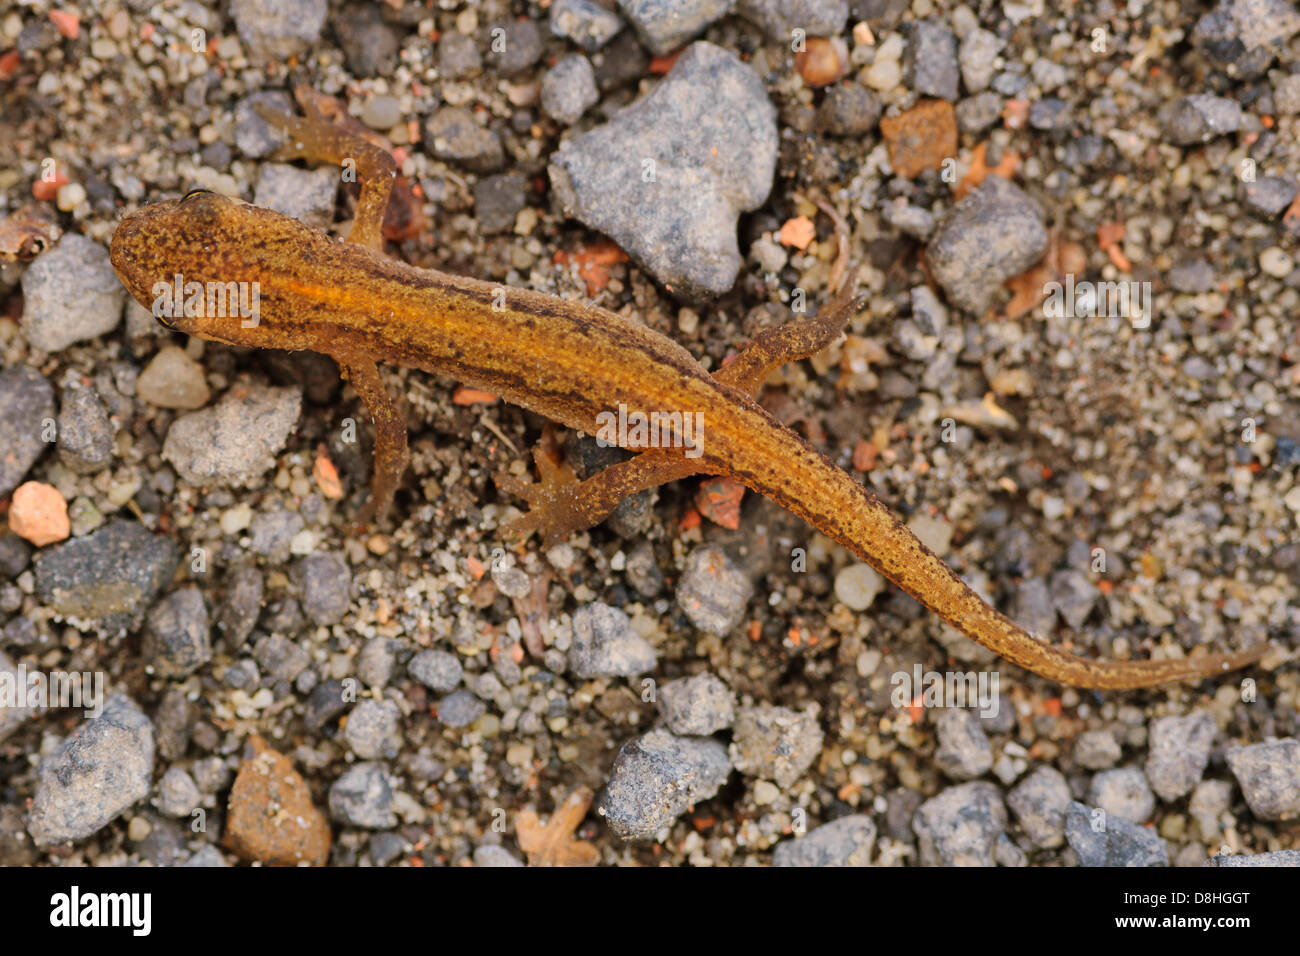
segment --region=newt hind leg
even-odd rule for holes
[[[531,510],[503,527],[505,534],[525,536],[539,530],[547,547],[605,520],[626,497],[652,487],[704,473],[715,473],[699,459],[688,459],[680,450],[648,449],[580,481],[566,464],[557,464],[541,445],[534,450],[540,481],[531,484],[504,473],[494,477],[500,490],[528,501]],[[861,305],[861,298],[855,295],[848,255],[847,224],[827,203],[814,200],[834,221],[840,252],[832,276],[839,286],[831,300],[814,316],[796,319],[755,336],[732,361],[713,373],[717,381],[741,391],[749,399],[756,398],[764,383],[779,366],[812,356],[832,344]]]
[[[375,445],[370,497],[358,513],[353,526],[353,531],[359,531],[372,521],[382,521],[392,504],[394,494],[406,469],[409,460],[407,426],[401,411],[384,386],[374,361],[367,358],[338,359],[342,376],[352,385],[371,416],[375,430]]]
[[[644,490],[700,473],[700,465],[695,461],[662,449],[649,449],[630,459],[616,463],[581,481],[566,462],[557,462],[544,444],[539,444],[533,451],[540,481],[528,482],[505,473],[496,474],[493,479],[501,491],[525,500],[531,506],[529,511],[503,526],[503,534],[526,538],[536,530],[541,536],[547,549],[574,533],[592,527],[606,519],[625,498]]]

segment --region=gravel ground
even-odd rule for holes
[[[0,3],[0,514],[0,689],[29,674],[86,673],[103,682],[98,712],[32,703],[0,708],[0,865],[1000,865],[1300,865],[1300,611],[1300,337],[1292,320],[1300,304],[1300,9],[1291,1],[946,4],[925,0],[458,0]],[[722,482],[685,481],[627,501],[607,522],[556,547],[502,550],[498,528],[517,512],[489,476],[525,458],[544,422],[445,380],[395,367],[383,373],[408,410],[413,460],[391,524],[361,539],[345,533],[369,480],[369,420],[326,358],[233,349],[171,334],[126,296],[108,261],[108,242],[123,212],[203,186],[343,232],[356,195],[335,171],[275,163],[275,138],[252,105],[288,106],[301,85],[392,149],[402,173],[385,233],[405,261],[601,304],[673,337],[714,368],[756,333],[824,300],[834,279],[835,226],[809,199],[823,196],[844,216],[865,306],[843,341],[773,377],[763,403],[879,494],[976,589],[1036,633],[1075,652],[1123,659],[1272,643],[1272,652],[1243,678],[1132,695],[1080,693],[1002,664],[777,507]],[[997,676],[995,706],[962,708],[897,691],[901,678],[930,672]],[[581,475],[616,460],[589,437],[557,436]],[[1086,297],[1098,282],[1123,283],[1130,308]]]

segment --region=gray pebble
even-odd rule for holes
[[[332,224],[339,177],[338,169],[328,166],[307,170],[284,164],[267,162],[260,164],[253,203],[272,209],[320,229],[327,229]]]
[[[486,844],[475,848],[473,855],[473,862],[476,867],[524,867],[523,863],[501,846],[492,844]]]
[[[1042,131],[1060,130],[1068,128],[1071,120],[1070,104],[1066,100],[1056,97],[1049,97],[1034,101],[1031,105],[1028,119],[1031,128]]]
[[[0,741],[11,735],[22,724],[36,713],[36,706],[18,706],[16,701],[4,703],[4,698],[0,698]],[[0,651],[0,675],[5,675],[2,686],[15,691],[22,686],[21,675],[13,661],[4,653]]]
[[[860,867],[868,866],[877,831],[870,817],[860,814],[852,814],[815,828],[804,835],[782,841],[774,848],[773,865],[779,867]]]
[[[933,232],[935,224],[933,214],[923,206],[911,205],[901,198],[882,204],[881,213],[886,223],[903,233],[922,242],[927,241]]]
[[[769,39],[787,44],[791,42],[796,30],[803,31],[804,36],[835,36],[843,32],[848,16],[848,3],[844,0],[737,0],[736,12],[764,30]]]
[[[544,75],[541,87],[541,103],[544,111],[559,122],[568,125],[575,123],[589,108],[598,102],[599,95],[591,62],[582,54],[573,54],[562,58]]]
[[[725,782],[732,769],[725,746],[710,738],[679,738],[662,729],[656,729],[623,745],[614,761],[609,780],[597,808],[614,834],[624,839],[651,839],[691,806],[713,797]]]
[[[1231,76],[1248,79],[1262,75],[1286,41],[1300,29],[1300,17],[1293,5],[1285,0],[1225,0],[1199,20],[1192,32],[1192,42],[1213,61],[1225,68]]]
[[[22,277],[24,308],[21,320],[22,328],[31,347],[48,352],[57,352],[75,343],[109,333],[120,323],[127,292],[117,279],[110,260],[108,250],[102,245],[76,233],[70,233],[56,246],[33,261]]]
[[[511,231],[514,227],[518,214],[526,205],[526,178],[518,172],[509,172],[480,178],[474,187],[474,208],[480,231],[485,234],[493,234]]]
[[[464,672],[461,662],[455,654],[439,650],[424,650],[415,655],[406,666],[410,675],[426,687],[438,693],[447,693],[455,689],[462,679]]]
[[[261,678],[260,672],[255,662],[247,658],[241,658],[226,668],[222,675],[223,682],[232,689],[250,691],[256,688]]]
[[[1230,807],[1235,791],[1233,784],[1225,780],[1202,780],[1195,788],[1188,803],[1188,812],[1196,822],[1203,840],[1209,842],[1216,839],[1222,828],[1221,819],[1223,815]]]
[[[941,771],[951,779],[959,781],[977,778],[990,770],[993,764],[992,749],[976,716],[968,711],[949,708],[940,713],[937,723],[937,736],[939,744],[934,756],[936,763]]]
[[[970,94],[978,93],[987,89],[995,71],[995,60],[1003,45],[1003,41],[996,35],[983,29],[973,29],[961,39],[958,55],[963,83]]]
[[[1041,56],[1030,66],[1030,75],[1033,82],[1045,93],[1053,92],[1066,84],[1069,80],[1071,75],[1069,70],[1063,65],[1052,60],[1045,56]]]
[[[260,638],[254,646],[253,655],[261,669],[274,680],[290,682],[296,679],[310,664],[310,656],[307,650],[283,634],[270,634]]]
[[[556,36],[568,39],[588,51],[596,50],[608,43],[622,28],[623,24],[617,14],[590,0],[554,0],[550,8],[550,28]]]
[[[1217,734],[1217,727],[1212,716],[1203,710],[1186,716],[1172,716],[1157,718],[1150,723],[1148,745],[1149,751],[1145,769],[1146,776],[1156,794],[1164,801],[1170,802],[1192,791],[1203,775],[1209,760],[1211,749]]]
[[[1142,772],[1135,767],[1126,767],[1098,772],[1091,782],[1088,793],[1089,805],[1103,809],[1111,819],[1123,819],[1140,825],[1151,817],[1155,807],[1155,798]]]
[[[1245,205],[1252,211],[1267,219],[1275,218],[1287,209],[1295,199],[1299,188],[1295,179],[1290,176],[1262,176],[1252,183],[1243,183],[1240,188]]]
[[[101,715],[85,722],[40,760],[34,796],[28,820],[28,830],[35,842],[41,846],[82,839],[95,833],[134,804],[146,798],[151,790],[155,745],[152,724],[130,698],[120,693],[110,696]]]
[[[288,559],[293,538],[304,529],[305,523],[301,515],[296,512],[284,510],[255,513],[249,529],[252,552],[267,557],[272,563],[282,563]]]
[[[65,389],[57,424],[57,444],[60,460],[70,469],[80,474],[92,474],[109,465],[112,459],[114,432],[106,409],[93,388],[77,385]]]
[[[194,809],[198,807],[202,799],[198,788],[190,774],[180,767],[170,767],[159,782],[154,803],[163,815],[175,818],[189,817]]]
[[[969,135],[978,135],[994,125],[1000,117],[1003,106],[1002,96],[992,91],[985,91],[961,100],[955,107],[956,118],[960,132]]]
[[[331,679],[320,682],[310,693],[305,708],[304,719],[308,728],[314,731],[318,731],[344,711],[348,705],[344,697],[345,689],[343,684],[339,681]]]
[[[1287,116],[1300,114],[1300,74],[1289,74],[1277,78],[1273,83],[1273,97],[1275,108],[1280,115]]]
[[[1030,633],[1039,636],[1050,636],[1056,628],[1056,611],[1053,605],[1047,584],[1041,577],[1030,577],[1023,580],[1016,589],[1013,619]]]
[[[1253,814],[1260,819],[1279,819],[1300,814],[1300,742],[1292,737],[1230,749],[1226,753],[1227,762],[1240,787]]]
[[[624,612],[598,601],[578,609],[572,617],[573,637],[568,657],[569,669],[576,676],[582,678],[609,676],[631,677],[653,670],[657,663],[657,654],[652,646],[632,630],[630,620]]]
[[[1073,567],[1055,572],[1051,577],[1049,586],[1054,606],[1068,627],[1078,630],[1091,613],[1097,601],[1099,592],[1087,575]]]
[[[1204,865],[1214,867],[1300,867],[1300,850],[1282,850],[1249,855],[1214,856]]]
[[[380,5],[367,2],[349,3],[339,11],[332,21],[333,30],[344,53],[349,70],[357,77],[391,76],[400,46],[400,35],[396,29],[384,21]]]
[[[240,565],[231,571],[226,581],[225,596],[218,612],[216,623],[230,649],[237,649],[243,646],[256,624],[261,608],[264,592],[264,583],[260,571],[252,565]]]
[[[385,766],[377,762],[363,762],[351,767],[331,786],[328,799],[330,817],[341,824],[372,829],[389,829],[398,823],[393,807],[393,786]]]
[[[934,21],[913,21],[906,29],[907,44],[903,58],[903,70],[904,82],[917,93],[923,96],[936,97],[954,102],[958,99],[959,67],[956,37],[943,25]]]
[[[235,124],[234,132],[235,144],[244,155],[253,159],[265,157],[276,151],[283,141],[282,135],[253,109],[256,104],[262,104],[278,112],[293,115],[294,111],[291,101],[286,93],[277,90],[252,93],[239,101],[236,105],[234,114]]]
[[[758,706],[741,708],[737,711],[730,751],[731,760],[736,769],[747,776],[770,780],[783,788],[791,787],[820,755],[824,735],[815,714],[810,711],[799,712],[785,707],[763,704]]]
[[[745,574],[735,565],[721,548],[711,545],[701,545],[693,549],[687,559],[677,586],[676,601],[694,626],[707,633],[725,637],[742,621],[749,599],[753,593],[753,584]]]
[[[187,752],[197,714],[197,708],[181,685],[172,684],[167,686],[153,716],[153,722],[158,755],[167,761],[180,760]]]
[[[978,315],[985,313],[1004,281],[1025,271],[1045,254],[1048,241],[1041,210],[1037,203],[1016,186],[999,176],[989,176],[983,185],[958,203],[947,220],[942,223],[929,243],[928,256],[933,273],[952,304]]]
[[[218,485],[238,487],[249,484],[274,465],[274,457],[282,448],[298,421],[301,405],[301,390],[295,386],[284,388],[253,385],[233,387],[213,406],[177,418],[168,430],[162,454],[176,469],[181,478],[191,484],[203,487]]]
[[[738,214],[759,207],[770,192],[777,148],[775,113],[757,74],[730,52],[702,41],[684,50],[667,76],[645,97],[615,115],[611,121],[561,145],[549,167],[550,177],[564,213],[611,237],[674,294],[689,299],[706,299],[730,289],[742,262],[736,236]]]
[[[464,80],[478,75],[482,69],[482,58],[474,39],[454,30],[443,33],[438,42],[437,60],[439,73],[442,78],[449,80]]]
[[[658,705],[666,726],[675,735],[706,736],[732,726],[735,718],[735,696],[725,683],[712,674],[704,673],[690,677],[677,679],[664,684],[658,691]]]
[[[1007,827],[1006,809],[997,787],[988,782],[972,782],[950,787],[920,805],[913,817],[912,826],[919,840],[920,860],[922,866],[993,866],[996,841]]]
[[[351,603],[352,574],[342,556],[332,552],[322,552],[306,556],[293,566],[291,576],[298,589],[303,611],[312,622],[318,625],[330,625],[340,621]]]
[[[364,760],[396,757],[400,740],[398,732],[401,714],[396,704],[390,701],[380,701],[368,698],[358,702],[351,712],[344,728],[345,739],[354,752]]]
[[[818,122],[830,135],[843,137],[860,137],[875,129],[883,113],[883,104],[875,93],[856,83],[838,83],[830,88],[818,109]]]
[[[318,42],[328,11],[328,0],[231,0],[230,13],[244,48],[254,59],[283,61],[304,54]]]
[[[28,471],[48,446],[44,439],[48,427],[55,422],[54,392],[52,386],[38,371],[26,365],[17,364],[0,372],[0,445],[5,451],[0,457],[0,496],[7,495],[22,482]]]
[[[384,637],[374,637],[365,643],[356,658],[356,667],[357,675],[366,686],[382,689],[392,678],[397,660],[397,652],[401,646],[400,642],[392,638]]]
[[[1070,788],[1063,774],[1052,766],[1040,766],[1011,790],[1007,798],[1007,803],[1027,836],[1038,847],[1051,849],[1064,843],[1065,815],[1071,800]]]
[[[531,20],[511,21],[494,24],[491,30],[491,41],[486,56],[487,64],[499,73],[506,76],[517,74],[531,67],[540,60],[543,52],[542,36],[535,22]]]
[[[140,653],[156,675],[165,678],[178,678],[188,676],[210,661],[212,656],[209,617],[201,591],[197,587],[189,586],[174,591],[160,602],[149,614]]]
[[[623,14],[632,25],[643,46],[655,55],[667,55],[695,37],[711,24],[730,12],[736,0],[618,0],[618,5]]]
[[[437,705],[438,719],[446,726],[457,729],[471,725],[486,713],[487,705],[470,691],[463,689],[454,692],[440,700]]]
[[[230,867],[229,863],[215,846],[207,844],[188,858],[185,862],[180,864],[181,867],[192,868],[213,868]]]
[[[1197,294],[1208,291],[1216,286],[1216,275],[1214,269],[1204,258],[1196,257],[1182,262],[1174,266],[1167,275],[1170,286],[1178,292]]]
[[[1156,831],[1091,809],[1079,802],[1071,802],[1066,814],[1066,839],[1084,867],[1144,867],[1168,865],[1168,854],[1166,842]],[[1099,825],[1094,830],[1094,821]]]
[[[44,549],[37,555],[34,563],[38,594],[46,605],[65,617],[95,622],[105,631],[132,630],[139,625],[155,596],[170,578],[179,561],[178,547],[168,537],[152,534],[135,521],[116,519],[89,535]]]
[[[387,865],[409,849],[409,842],[399,834],[391,831],[383,831],[372,835],[368,845],[368,854],[375,865],[382,867]]]
[[[401,121],[403,115],[400,101],[395,96],[385,94],[372,97],[365,103],[360,118],[369,128],[381,131],[387,131]]]
[[[1168,113],[1164,121],[1165,131],[1169,141],[1177,145],[1191,145],[1205,143],[1217,137],[1235,132],[1239,129],[1243,118],[1241,107],[1235,100],[1208,94],[1195,94],[1181,98]]]
[[[500,137],[496,132],[480,124],[471,110],[460,107],[443,107],[433,114],[425,124],[426,142],[436,158],[463,166],[471,172],[490,173],[500,169],[504,162],[505,156]]]

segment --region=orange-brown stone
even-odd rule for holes
[[[888,146],[890,162],[896,174],[912,179],[925,170],[939,169],[945,159],[955,158],[957,152],[958,132],[953,106],[945,100],[932,99],[921,101],[912,109],[894,116],[881,118],[880,127]]]
[[[224,845],[245,860],[280,866],[308,865],[319,866],[326,862],[331,844],[331,831],[326,817],[313,805],[308,786],[286,757],[268,746],[259,735],[253,734],[246,741],[246,755],[237,775],[229,798]]]

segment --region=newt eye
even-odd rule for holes
[[[211,193],[211,190],[204,188],[195,188],[186,193],[181,202],[183,203],[198,195],[207,194]]]

